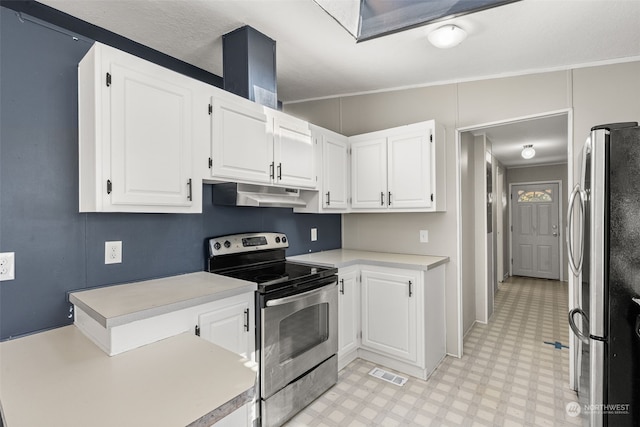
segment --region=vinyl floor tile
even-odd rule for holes
[[[566,320],[567,306],[567,283],[515,277],[503,283],[495,296],[495,312],[487,325],[476,323],[464,339],[464,354],[462,358],[447,357],[426,382],[412,377],[402,388],[372,377],[367,374],[376,365],[358,358],[339,373],[338,384],[289,421],[285,427],[374,426],[482,426],[486,427],[499,426],[580,426],[580,419],[571,417],[565,411],[566,404],[577,401],[576,393],[569,389],[569,349],[555,344],[568,345],[569,329]]]

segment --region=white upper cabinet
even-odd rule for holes
[[[223,180],[243,182],[269,184],[272,178],[273,162],[272,120],[266,115],[262,106],[251,101],[233,95],[223,96],[218,95],[212,98],[212,118],[211,123],[212,149],[211,176]]]
[[[317,181],[315,158],[315,151],[309,123],[274,110],[267,109],[268,115],[273,117],[273,142],[274,152],[273,161],[275,172],[273,182],[278,185],[299,188],[315,188]]]
[[[316,169],[320,174],[317,186],[317,191],[303,191],[302,196],[307,204],[306,208],[296,208],[294,212],[319,213],[338,213],[347,212],[349,205],[349,185],[350,181],[349,166],[349,143],[347,137],[329,130],[311,124],[312,139],[315,147]]]
[[[194,135],[201,130],[193,111],[199,100],[196,94],[206,85],[157,65],[96,42],[79,65],[79,206],[81,212],[166,212],[189,213],[201,212],[201,181],[193,168]]]
[[[387,143],[386,138],[379,135],[361,136],[350,139],[351,143],[352,157],[352,208],[386,209],[387,205]]]
[[[352,167],[352,209],[359,212],[392,210],[397,211],[445,211],[445,193],[444,130],[432,120],[400,127],[349,137],[352,153],[351,163]]]
[[[273,185],[296,188],[316,188],[315,151],[308,122],[295,118],[232,94],[216,89],[211,101],[212,109],[211,129],[212,141],[209,179],[213,181],[223,181]]]

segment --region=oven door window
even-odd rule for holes
[[[304,308],[282,319],[279,324],[279,333],[280,341],[279,362],[283,363],[298,356],[311,349],[328,340],[329,336],[329,303],[321,303]]]

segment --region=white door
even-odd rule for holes
[[[361,273],[362,283],[361,289],[362,295],[362,347],[385,353],[389,355],[413,362],[417,362],[417,327],[416,323],[417,309],[417,301],[416,288],[420,279],[415,275],[399,273],[394,273],[363,269]]]
[[[336,136],[322,135],[323,165],[323,171],[322,175],[323,183],[323,208],[328,209],[347,209],[348,205],[348,188],[349,183],[348,164],[348,138],[337,135]]]
[[[139,60],[132,65],[112,62],[109,66],[110,84],[104,87],[110,97],[109,113],[111,117],[110,124],[110,151],[105,157],[111,159],[110,182],[105,184],[112,205],[191,206],[192,191],[200,191],[192,188],[192,94],[189,88],[173,84],[170,77],[163,78],[167,72],[152,64]]]
[[[359,301],[360,303],[357,275],[358,271],[355,269],[339,273],[338,324],[338,353],[339,357],[343,357],[351,352],[355,352],[358,347],[359,317]]]
[[[272,121],[265,114],[262,106],[248,101],[221,99],[213,97],[212,102],[212,166],[211,171],[212,177],[224,178],[241,182],[258,183],[270,183],[274,173]]]
[[[316,188],[317,180],[315,164],[315,151],[308,122],[284,115],[277,114],[274,119],[274,156],[275,172],[274,183],[297,188]]]
[[[352,152],[352,208],[387,209],[387,158],[386,137],[362,140],[352,140],[351,146]]]
[[[392,208],[423,208],[431,206],[431,145],[428,131],[423,130],[412,133],[388,137],[388,186],[387,203]]]
[[[200,315],[198,320],[200,331],[200,337],[255,362],[255,356],[254,352],[255,342],[254,323],[252,317],[255,314],[251,312],[252,305],[250,301],[253,295],[249,295],[246,301],[240,301]]]
[[[511,195],[511,206],[513,226],[512,236],[513,274],[516,275],[559,280],[559,202],[558,198],[559,190],[557,183],[529,184],[513,185]]]

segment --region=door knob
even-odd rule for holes
[[[559,236],[558,235],[558,232],[557,231],[553,231],[552,235],[555,237]]]

